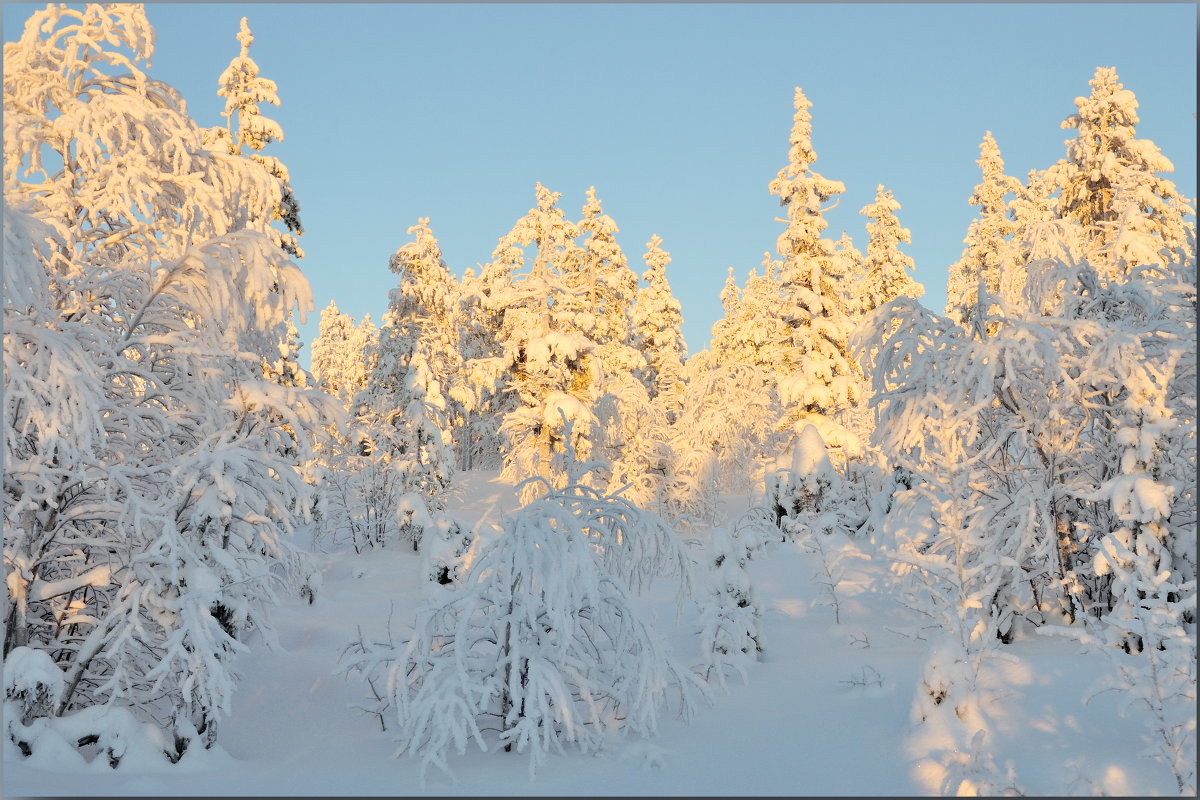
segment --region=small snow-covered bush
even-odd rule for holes
[[[831,505],[829,501],[839,478],[828,457],[824,441],[814,425],[805,425],[797,439],[787,451],[777,459],[774,470],[767,474],[765,484],[768,505],[772,508],[778,524],[786,529],[787,522],[802,513],[819,514]]]
[[[744,567],[746,562],[762,555],[770,544],[784,541],[785,537],[778,528],[771,511],[763,506],[754,506],[746,511],[735,521],[729,534],[736,546],[735,552],[739,565]]]
[[[702,659],[698,668],[708,681],[715,671],[717,683],[724,686],[726,670],[732,667],[746,680],[745,662],[759,659],[764,651],[760,622],[761,612],[756,602],[751,582],[744,568],[746,550],[730,534],[720,529],[713,529],[709,542],[710,568],[708,593],[702,605],[699,619]]]
[[[412,635],[403,643],[355,641],[344,654],[346,672],[360,672],[372,687],[387,686],[380,719],[392,719],[401,751],[420,759],[422,778],[432,765],[452,775],[447,759],[452,749],[462,754],[472,739],[484,752],[492,745],[529,753],[531,779],[547,754],[573,747],[584,753],[598,751],[611,734],[653,736],[666,696],[676,693],[685,716],[705,689],[693,674],[675,661],[633,602],[633,593],[657,575],[678,576],[681,600],[691,591],[690,560],[673,533],[662,521],[620,498],[574,483],[560,489],[551,489],[505,520],[503,533],[481,548],[456,591],[432,598],[418,610]]]
[[[457,522],[445,517],[440,517],[433,522],[426,536],[422,537],[420,544],[423,562],[422,572],[429,581],[444,586],[452,586],[460,584],[469,562],[468,555],[474,539],[470,532],[462,530]]]
[[[5,720],[9,727],[9,735],[13,736],[13,724],[27,725],[35,718],[49,716],[60,697],[65,683],[62,671],[45,651],[26,647],[17,647],[8,653],[4,661],[3,677],[4,687]]]

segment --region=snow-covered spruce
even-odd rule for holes
[[[969,201],[980,209],[978,218],[971,223],[964,241],[966,246],[959,260],[949,268],[946,314],[960,322],[967,320],[969,313],[978,302],[978,286],[981,282],[988,293],[1011,297],[1021,284],[1015,282],[1013,272],[1019,267],[1004,256],[1006,240],[1017,228],[1008,215],[1008,205],[1005,199],[1009,194],[1017,195],[1022,187],[1018,180],[1005,174],[999,147],[989,130],[980,145],[980,157],[977,161],[983,174]]]
[[[745,570],[748,550],[721,528],[711,530],[707,552],[710,566],[707,596],[701,604],[699,617],[701,660],[697,668],[706,680],[725,686],[728,671],[733,668],[745,681],[747,677],[745,664],[759,659],[765,651],[761,629],[761,611],[755,600],[752,584]]]
[[[682,319],[681,307],[671,290],[666,274],[666,268],[670,261],[670,254],[661,247],[662,239],[655,234],[646,245],[647,250],[643,257],[647,267],[641,278],[647,284],[638,289],[631,320],[634,331],[634,346],[646,357],[647,367],[642,378],[652,398],[658,401],[669,422],[674,422],[680,411],[684,386],[684,363],[687,354],[686,345],[681,331]]]
[[[1194,224],[1185,219],[1196,212],[1171,181],[1157,174],[1173,172],[1174,166],[1151,140],[1135,138],[1138,103],[1134,93],[1119,83],[1115,67],[1098,67],[1089,83],[1091,95],[1075,98],[1076,112],[1062,122],[1062,128],[1078,130],[1077,137],[1067,141],[1067,155],[1048,170],[1051,187],[1061,190],[1057,202],[1058,217],[1079,224],[1084,236],[1086,258],[1106,280],[1124,271],[1109,256],[1109,246],[1120,227],[1114,224],[1121,218],[1122,209],[1115,202],[1120,190],[1137,192],[1140,213],[1159,238],[1159,247],[1172,250],[1185,246]]]
[[[776,460],[775,469],[767,475],[765,483],[766,504],[772,511],[779,526],[785,530],[802,514],[815,518],[832,509],[835,495],[840,485],[840,477],[830,462],[824,441],[814,424],[805,424],[795,442]]]

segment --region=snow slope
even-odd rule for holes
[[[668,714],[654,740],[618,741],[598,756],[552,756],[530,784],[527,758],[517,753],[469,751],[452,759],[456,784],[434,773],[422,789],[415,760],[393,757],[394,746],[375,718],[354,707],[364,701],[364,684],[334,675],[340,650],[361,630],[365,636],[403,635],[419,595],[418,555],[401,549],[368,553],[339,552],[323,555],[324,589],[313,606],[296,601],[275,613],[280,645],[272,650],[259,641],[238,665],[245,676],[215,750],[188,754],[179,765],[127,758],[115,771],[99,759],[89,764],[68,752],[33,765],[6,742],[4,753],[5,796],[272,795],[402,796],[406,795],[523,796],[941,795],[946,736],[936,719],[914,727],[908,718],[926,642],[914,638],[918,621],[896,603],[891,577],[880,561],[861,557],[872,554],[871,543],[829,539],[826,553],[841,557],[845,576],[836,588],[841,623],[836,625],[819,555],[791,542],[777,544],[747,566],[763,615],[766,660],[749,666],[747,685],[737,679],[688,725]],[[1017,658],[987,675],[1008,693],[991,714],[990,750],[1001,773],[1011,763],[1016,784],[1027,795],[1083,794],[1140,795],[1174,794],[1174,781],[1168,767],[1137,755],[1146,745],[1143,720],[1134,713],[1121,718],[1115,693],[1103,693],[1084,703],[1110,669],[1107,660],[1068,641],[1029,634],[1005,649]],[[466,525],[493,520],[518,506],[512,489],[489,472],[460,474],[452,511]],[[684,656],[698,639],[689,632],[695,613],[676,619],[670,586],[658,585],[646,596],[660,630]],[[734,515],[747,506],[745,499],[727,498],[723,508]]]

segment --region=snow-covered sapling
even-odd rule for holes
[[[672,531],[655,516],[644,513],[621,498],[573,482],[559,490],[547,485],[543,494],[504,520],[503,533],[480,549],[457,590],[432,597],[418,610],[412,636],[398,646],[354,641],[346,651],[345,672],[360,672],[378,685],[385,674],[400,750],[420,759],[422,778],[432,765],[451,775],[447,758],[452,749],[462,754],[472,739],[484,752],[494,745],[529,753],[531,778],[548,753],[574,747],[585,753],[599,750],[611,734],[649,736],[656,732],[659,712],[669,692],[678,693],[684,714],[705,690],[690,671],[678,665],[633,602],[633,593],[658,574],[680,577],[681,600],[690,593],[690,560]]]
[[[773,510],[777,522],[786,532],[790,523],[802,515],[815,519],[829,508],[829,499],[839,478],[830,461],[823,439],[814,424],[806,424],[798,437],[784,454],[777,459],[774,471],[767,475],[766,484],[767,501]]]
[[[421,548],[423,563],[422,572],[430,582],[443,586],[456,586],[461,582],[468,563],[470,549],[475,539],[471,532],[463,529],[456,521],[444,516],[439,516],[421,539]]]
[[[760,622],[761,612],[756,603],[750,579],[744,568],[744,549],[723,529],[713,529],[709,541],[709,561],[710,567],[708,596],[702,604],[699,618],[702,659],[698,668],[709,682],[714,671],[718,683],[724,687],[726,670],[732,666],[746,681],[745,661],[759,660],[764,652]]]

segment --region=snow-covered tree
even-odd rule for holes
[[[476,384],[491,382],[493,393],[510,392],[508,401],[493,410],[504,414],[499,430],[503,444],[503,477],[518,482],[535,475],[547,478],[553,485],[564,485],[565,422],[572,422],[572,449],[587,457],[596,423],[594,408],[600,393],[601,374],[596,354],[596,343],[578,331],[573,310],[578,304],[581,289],[570,280],[569,269],[578,260],[577,229],[556,205],[561,194],[551,192],[539,183],[536,188],[537,204],[499,241],[491,263],[480,273],[481,292],[480,307],[489,320],[498,348],[490,357],[476,359],[467,366]],[[525,248],[532,246],[536,249],[527,271]],[[539,491],[538,484],[526,484],[528,493]]]
[[[594,457],[600,460],[611,460],[611,471],[607,477],[608,491],[621,492],[624,497],[640,507],[658,512],[662,507],[665,479],[674,457],[670,445],[672,432],[662,405],[651,400],[643,384],[632,373],[614,377],[606,382],[606,392],[598,399],[595,410],[600,441],[593,448]]]
[[[626,258],[614,236],[620,230],[610,216],[604,213],[594,187],[589,187],[578,228],[579,243],[572,263],[564,264],[569,291],[561,297],[563,320],[597,344],[596,354],[603,376],[610,377],[640,371],[646,367],[643,356],[633,345],[634,334],[630,316],[637,295],[638,277],[628,266]],[[580,310],[573,313],[572,304],[578,305]]]
[[[723,315],[713,325],[711,330],[709,348],[705,351],[708,356],[723,363],[729,363],[734,350],[737,332],[736,320],[741,299],[741,292],[737,286],[733,267],[728,267],[726,280],[720,293]]]
[[[432,481],[444,488],[453,472],[453,460],[444,449],[451,445],[451,420],[453,413],[449,396],[450,383],[461,373],[461,359],[458,349],[458,334],[454,313],[458,300],[457,284],[443,260],[439,246],[430,229],[428,218],[423,218],[407,230],[415,238],[395,252],[388,265],[399,278],[398,286],[389,293],[389,310],[380,337],[375,366],[367,385],[377,413],[385,416],[395,410],[404,418],[392,420],[393,426],[408,429],[411,435],[396,440],[391,448],[395,453],[420,454],[417,459]],[[431,498],[436,494],[431,483],[420,490]]]
[[[1028,267],[1031,263],[1043,259],[1063,256],[1079,261],[1082,250],[1078,227],[1056,216],[1049,173],[1035,169],[1028,172],[1026,183],[1015,190],[1015,196],[1008,202],[1007,213],[1012,222],[1012,235],[1007,241],[1001,260],[1003,268],[1000,272],[997,294],[1010,314],[1042,310],[1025,308],[1024,299]],[[969,295],[977,300],[977,286]]]
[[[763,452],[775,452],[781,443],[775,426],[779,416],[779,406],[773,390],[771,375],[760,368],[742,363],[710,363],[705,351],[688,360],[689,374],[680,415],[672,426],[668,443],[672,457],[663,483],[666,512],[676,520],[715,521],[715,494],[718,488],[742,492],[751,490],[761,478]]]
[[[247,637],[269,629],[268,610],[281,591],[299,592],[310,571],[286,535],[307,516],[310,489],[296,465],[307,462],[314,434],[331,408],[314,392],[263,378],[262,364],[278,358],[290,311],[312,307],[307,282],[269,235],[269,221],[281,198],[278,180],[256,163],[210,147],[173,89],[147,76],[138,64],[150,56],[153,32],[140,5],[89,5],[80,10],[54,5],[33,14],[18,41],[5,44],[4,107],[21,111],[5,115],[5,569],[10,598],[6,608],[5,653],[23,646],[51,654],[64,676],[52,713],[59,718],[93,706],[129,709],[175,736],[167,756],[177,760],[192,742],[212,743],[237,681],[235,661]]]
[[[977,302],[978,285],[982,281],[986,291],[992,294],[1000,294],[1002,285],[1007,285],[1002,269],[1010,269],[1004,255],[1006,240],[1017,228],[1008,215],[1009,206],[1005,198],[1010,194],[1020,195],[1021,185],[1018,180],[1004,173],[1004,165],[999,148],[991,132],[987,131],[980,145],[980,157],[977,161],[982,173],[982,180],[975,188],[969,202],[979,208],[979,215],[970,225],[964,242],[966,246],[959,260],[949,268],[946,314],[961,322]]]
[[[713,325],[710,351],[721,364],[740,363],[765,370],[776,376],[789,340],[789,330],[782,318],[782,297],[778,270],[779,264],[764,253],[761,275],[757,270],[751,270],[742,289],[738,290],[734,281],[732,267],[722,294],[722,301],[727,313]]]
[[[436,379],[449,390],[451,382],[461,371],[457,310],[460,294],[458,283],[443,259],[439,244],[433,235],[427,216],[407,230],[414,240],[402,246],[392,257],[389,266],[400,278],[394,294],[390,296],[393,325],[410,327],[408,332],[425,341],[430,353],[430,366]]]
[[[900,225],[895,213],[902,207],[890,191],[879,184],[874,202],[862,208],[859,213],[870,219],[866,226],[869,237],[864,268],[865,280],[858,298],[864,311],[872,310],[902,295],[917,298],[923,295],[925,289],[908,274],[916,267],[912,258],[899,249],[900,244],[911,244],[911,232]]]
[[[271,361],[263,360],[262,367],[264,377],[287,386],[300,387],[307,385],[309,377],[307,373],[299,364],[299,351],[304,347],[293,317],[290,313],[285,324],[284,336],[278,345],[276,357]]]
[[[639,288],[633,309],[634,347],[642,353],[648,363],[644,375],[644,383],[652,398],[658,399],[670,422],[679,414],[681,397],[684,387],[683,363],[686,358],[686,343],[682,334],[682,315],[680,303],[673,295],[666,275],[666,267],[670,262],[670,254],[661,247],[662,239],[654,234],[646,245],[647,250],[643,257],[648,267],[641,277],[646,285]]]
[[[515,398],[502,384],[503,368],[498,328],[504,308],[492,307],[485,312],[485,300],[499,284],[488,285],[471,269],[466,269],[460,284],[461,292],[457,312],[460,352],[463,363],[461,379],[452,389],[462,413],[461,422],[456,434],[456,443],[459,453],[459,467],[464,470],[499,467],[502,460],[499,427],[504,412],[512,408]]]
[[[843,183],[827,179],[810,169],[817,157],[812,145],[811,104],[798,86],[795,92],[795,110],[787,164],[768,187],[787,210],[786,229],[778,238],[779,278],[782,300],[779,316],[789,334],[775,369],[780,374],[779,397],[784,409],[784,423],[797,429],[812,417],[828,418],[857,401],[860,372],[849,352],[848,338],[851,327],[839,259],[834,257],[834,243],[820,235],[827,225],[822,205],[844,191]],[[827,435],[826,442],[836,446],[844,443]],[[846,431],[847,447],[853,435]]]
[[[366,539],[379,543],[398,536],[418,550],[423,529],[419,522],[430,519],[444,508],[443,495],[452,478],[455,462],[452,451],[452,411],[446,384],[458,376],[460,362],[454,313],[457,297],[456,286],[441,257],[440,250],[425,217],[408,230],[416,238],[396,251],[388,265],[399,277],[399,285],[389,293],[389,308],[374,351],[374,362],[363,389],[353,399],[354,430],[352,440],[360,442],[359,457],[348,462],[358,470],[358,496],[369,497],[367,518],[377,520],[376,533]]]
[[[1099,489],[1112,508],[1118,526],[1106,534],[1094,561],[1097,574],[1112,577],[1114,603],[1097,638],[1116,662],[1122,679],[1115,684],[1128,698],[1125,708],[1138,707],[1150,714],[1149,725],[1154,735],[1151,753],[1165,761],[1174,774],[1181,795],[1196,793],[1196,696],[1195,579],[1175,564],[1172,539],[1179,535],[1170,524],[1174,487],[1163,471],[1162,456],[1165,434],[1178,425],[1166,405],[1165,376],[1156,374],[1131,361],[1115,439],[1122,445],[1119,472]],[[1113,653],[1114,648],[1141,655],[1132,661]]]
[[[724,687],[727,673],[731,667],[746,681],[745,663],[759,660],[765,651],[761,623],[761,611],[756,602],[752,584],[745,570],[746,552],[727,531],[719,528],[711,530],[708,546],[710,570],[707,596],[702,604],[699,620],[702,658],[699,668],[706,680],[712,681],[714,672],[718,684]]]
[[[319,535],[336,541],[346,535],[356,551],[396,538],[396,504],[402,492],[400,476],[384,462],[384,455],[372,449],[372,438],[368,429],[373,418],[366,389],[377,360],[379,334],[368,313],[356,326],[353,318],[339,310],[333,300],[322,312],[318,336],[313,344],[313,377],[322,390],[338,399],[345,413],[327,423],[317,445]]]
[[[348,408],[355,395],[365,387],[373,361],[377,335],[368,313],[357,326],[352,317],[340,311],[332,299],[329,304],[321,313],[317,337],[312,344],[312,374],[322,391],[340,399]]]
[[[656,732],[659,714],[669,694],[678,692],[684,713],[705,693],[693,674],[674,660],[635,603],[633,596],[657,576],[680,578],[680,601],[690,594],[690,560],[672,531],[661,521],[616,496],[603,494],[579,483],[583,471],[574,463],[569,485],[559,489],[547,484],[534,500],[504,520],[504,531],[480,549],[456,591],[432,599],[417,610],[413,633],[404,643],[357,641],[347,649],[345,670],[360,672],[378,686],[388,686],[380,718],[393,721],[400,751],[420,760],[422,779],[430,766],[452,774],[448,758],[453,750],[463,755],[472,739],[484,752],[493,745],[528,753],[531,778],[548,754],[572,748],[593,753],[612,735],[651,736]]]
[[[767,504],[775,516],[777,523],[787,531],[790,521],[802,514],[816,517],[832,509],[840,478],[830,461],[825,444],[817,428],[807,423],[789,447],[777,460],[774,470],[766,476],[765,484]]]
[[[300,206],[295,198],[288,169],[275,157],[261,154],[266,146],[275,141],[283,141],[284,135],[280,124],[261,113],[260,103],[278,106],[280,102],[275,82],[260,76],[258,64],[249,56],[249,49],[254,40],[247,18],[243,16],[237,36],[241,51],[230,63],[218,79],[218,95],[226,100],[223,115],[227,121],[225,127],[216,127],[205,133],[209,141],[224,145],[231,154],[243,154],[263,167],[280,182],[281,197],[273,212],[273,218],[282,224],[283,230],[272,227],[269,232],[283,251],[296,258],[302,258],[304,254],[296,239],[304,232],[299,216]]]
[[[1151,223],[1150,229],[1158,241],[1160,249],[1172,250],[1186,245],[1189,230],[1195,227],[1185,219],[1195,213],[1187,199],[1180,195],[1173,182],[1158,175],[1174,171],[1173,165],[1152,141],[1135,138],[1135,126],[1139,123],[1137,98],[1119,82],[1115,67],[1098,67],[1090,82],[1091,96],[1075,98],[1077,111],[1061,123],[1063,128],[1079,131],[1075,138],[1066,141],[1068,155],[1051,168],[1054,186],[1060,190],[1057,209],[1059,216],[1082,226],[1086,240],[1086,256],[1105,279],[1118,278],[1115,265],[1103,255],[1113,236],[1121,213],[1116,202],[1118,185],[1123,183],[1135,193],[1141,211]]]

